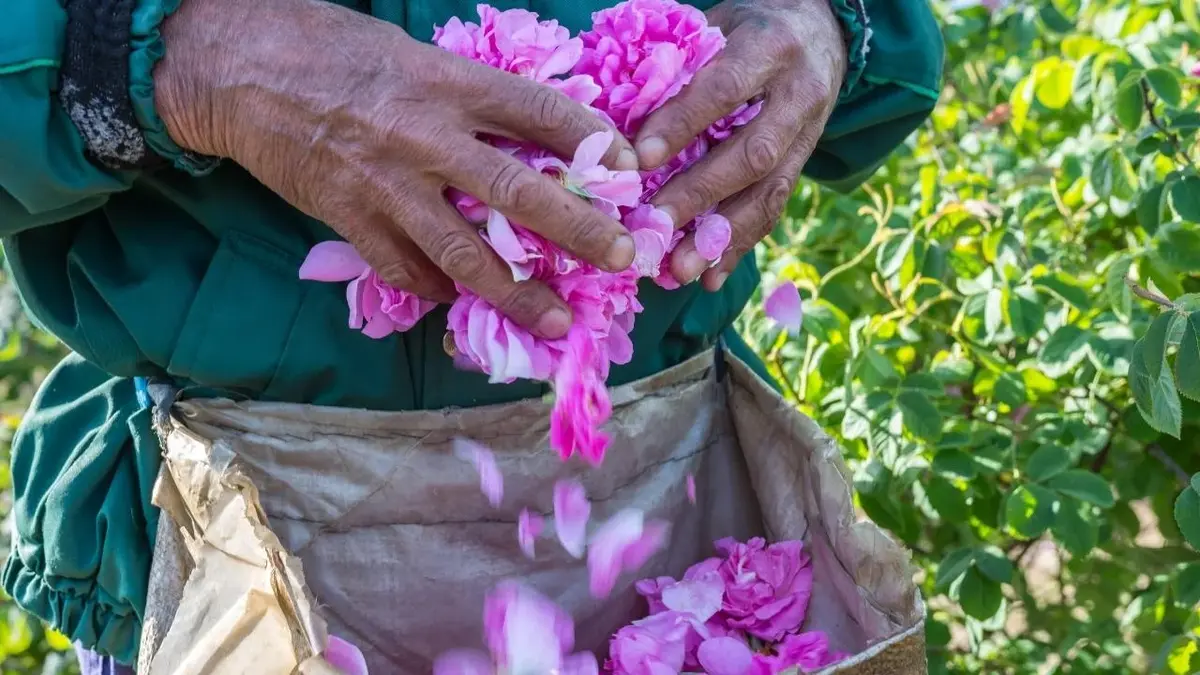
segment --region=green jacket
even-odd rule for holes
[[[235,165],[225,163],[206,174],[168,138],[154,110],[151,71],[163,49],[157,26],[180,0],[133,0],[127,52],[129,100],[148,147],[175,165],[161,170],[110,170],[91,158],[72,91],[59,85],[73,21],[59,0],[7,0],[0,28],[0,228],[7,264],[31,316],[75,351],[45,381],[13,444],[16,539],[3,573],[3,586],[18,603],[71,637],[129,663],[136,657],[156,516],[148,500],[160,457],[147,412],[137,401],[131,376],[169,376],[181,384],[259,399],[381,409],[413,409],[490,404],[543,394],[541,384],[488,385],[484,377],[457,371],[441,348],[445,315],[438,311],[409,333],[375,341],[347,328],[344,295],[335,285],[300,282],[296,271],[310,246],[335,235],[323,225],[297,212]],[[850,39],[850,67],[840,101],[805,174],[834,187],[849,188],[860,182],[930,113],[939,89],[943,44],[926,0],[832,0]],[[718,294],[707,294],[694,287],[670,293],[648,285],[640,296],[647,310],[636,320],[634,362],[613,370],[613,384],[640,378],[671,366],[710,346],[741,310],[758,283],[754,261],[747,260]],[[345,4],[404,26],[422,40],[451,16],[473,17],[475,0],[340,0]],[[502,0],[496,7],[528,7],[577,30],[611,0]]]

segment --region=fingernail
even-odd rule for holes
[[[713,287],[712,290],[715,291],[720,290],[727,279],[729,275],[725,272],[720,272],[715,275],[712,283]]]
[[[690,250],[683,253],[680,265],[688,284],[694,281],[708,268],[711,263],[694,250]]]
[[[618,170],[635,170],[639,169],[639,163],[637,154],[632,149],[622,149],[618,155],[615,168]]]
[[[536,329],[540,336],[547,339],[556,339],[561,337],[567,333],[570,327],[571,319],[569,313],[562,309],[558,308],[553,308],[542,315],[536,325]]]
[[[648,169],[656,168],[666,161],[667,157],[668,147],[666,141],[660,137],[652,136],[639,141],[637,145],[637,152],[641,167]]]
[[[628,268],[632,263],[636,254],[636,246],[631,236],[627,235],[620,235],[613,243],[607,253],[606,258],[606,263],[611,271],[622,271]]]

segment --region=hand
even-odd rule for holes
[[[671,261],[672,273],[681,284],[700,279],[707,290],[717,290],[747,251],[772,230],[821,134],[832,111],[846,71],[847,55],[841,29],[827,0],[726,0],[708,12],[710,24],[721,27],[728,39],[726,48],[677,96],[651,115],[638,134],[636,145],[642,169],[654,169],[677,154],[708,127],[754,97],[765,97],[760,115],[684,173],[670,180],[652,201],[672,214],[678,227],[715,205],[730,222],[733,232],[730,247],[714,267],[697,253],[690,235],[677,246]]]
[[[569,157],[583,138],[609,127],[595,115],[546,86],[478,64],[415,40],[391,24],[318,0],[188,0],[164,25],[166,56],[155,72],[156,104],[172,139],[188,150],[232,159],[295,207],[324,222],[350,242],[387,282],[429,299],[448,302],[457,295],[452,281],[462,284],[538,335],[553,339],[565,334],[571,323],[570,311],[551,289],[537,282],[514,283],[510,270],[444,197],[447,186],[463,190],[592,264],[617,272],[633,261],[634,244],[623,227],[547,177],[475,137],[482,133],[530,141]],[[618,134],[604,161],[611,168],[636,169],[636,155]]]

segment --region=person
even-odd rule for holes
[[[41,385],[12,445],[15,533],[2,584],[17,603],[82,645],[88,672],[113,672],[136,660],[158,514],[149,500],[161,453],[134,378],[166,378],[180,387],[243,399],[397,412],[483,406],[543,396],[545,383],[488,384],[484,375],[458,370],[443,349],[444,305],[408,332],[376,341],[347,328],[339,289],[297,279],[298,264],[317,241],[345,238],[389,283],[435,301],[451,300],[457,282],[540,336],[563,336],[572,318],[561,300],[538,282],[518,282],[441,196],[447,185],[463,189],[596,266],[618,271],[632,263],[633,242],[619,224],[475,138],[480,131],[531,141],[569,157],[580,140],[605,127],[596,116],[547,87],[467,61],[427,43],[435,25],[474,13],[473,1],[450,0],[14,0],[0,26],[0,227],[8,269],[32,318],[72,350]],[[661,191],[656,201],[682,223],[716,203],[734,228],[730,250],[714,269],[684,244],[670,262],[680,290],[643,288],[632,362],[612,370],[611,385],[651,376],[708,349],[722,336],[748,360],[753,358],[729,328],[759,282],[751,249],[772,229],[800,175],[842,190],[859,185],[928,116],[938,96],[944,47],[927,0],[697,0],[728,38],[727,48],[628,142],[617,134],[603,161],[612,168],[654,168],[741,103],[763,94],[767,103],[759,118]],[[494,6],[527,8],[579,31],[606,0],[507,0]]]

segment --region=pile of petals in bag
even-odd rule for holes
[[[538,339],[464,287],[447,315],[458,365],[487,373],[494,383],[523,378],[551,382],[555,395],[549,442],[565,460],[575,455],[599,466],[610,439],[600,428],[612,413],[605,382],[611,364],[628,363],[634,350],[629,334],[638,311],[638,281],[645,278],[669,290],[679,287],[669,272],[669,254],[688,232],[694,232],[697,251],[715,263],[730,243],[730,222],[711,210],[676,230],[668,216],[648,203],[662,185],[754,118],[762,104],[749,101],[707,130],[678,156],[654,172],[610,171],[599,163],[616,132],[632,138],[648,115],[676,94],[724,47],[724,37],[698,9],[669,0],[631,0],[593,15],[593,28],[575,37],[554,21],[540,21],[532,12],[479,6],[479,24],[453,19],[435,31],[435,43],[456,54],[552,86],[610,122],[614,130],[588,137],[569,161],[537,147],[500,138],[488,138],[629,228],[638,254],[625,272],[609,273],[588,265],[468,194],[450,190],[448,198],[511,269],[515,280],[536,279],[550,286],[570,306],[575,320],[565,339]],[[689,673],[728,675],[813,672],[836,661],[822,632],[801,632],[812,586],[812,566],[799,541],[768,543],[758,539],[743,543],[725,539],[716,543],[718,556],[692,566],[681,579],[645,579],[636,585],[648,604],[648,615],[615,633],[603,672],[634,675]],[[570,617],[550,600],[516,582],[506,582],[492,590],[483,608],[487,653],[457,649],[437,659],[436,675],[594,674],[602,670],[592,653],[573,651],[574,627]],[[576,559],[586,556],[591,595],[607,598],[622,574],[636,572],[665,545],[670,524],[624,509],[589,531],[590,506],[582,484],[565,480],[554,487],[553,531],[563,549]],[[436,305],[383,282],[346,242],[325,242],[313,248],[300,271],[302,279],[346,283],[351,326],[376,339],[411,328]],[[478,470],[482,492],[494,507],[503,499],[503,479],[489,448],[461,439],[455,453]],[[792,331],[800,330],[801,300],[795,285],[783,283],[763,301],[766,314]],[[324,657],[346,674],[366,673],[365,659],[353,645],[332,636]],[[525,510],[518,520],[516,542],[530,559],[548,524],[541,515]],[[688,477],[688,498],[695,502],[694,480]]]

